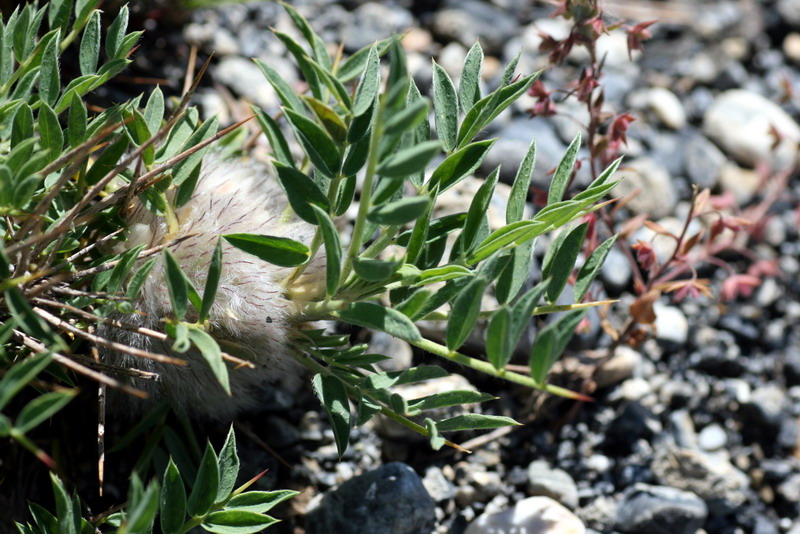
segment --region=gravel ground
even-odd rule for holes
[[[430,451],[426,443],[379,423],[355,430],[350,450],[339,463],[331,431],[311,393],[291,397],[277,393],[270,409],[245,423],[288,462],[286,467],[245,436],[240,437],[244,474],[272,467],[262,486],[305,489],[273,532],[282,533],[550,533],[800,533],[800,305],[798,217],[799,182],[795,173],[765,218],[758,237],[744,245],[759,258],[774,260],[779,269],[749,296],[725,303],[703,297],[674,302],[664,297],[658,308],[657,334],[637,348],[620,347],[606,368],[594,403],[577,406],[533,398],[528,392],[453,368],[481,389],[503,397],[485,409],[516,417],[527,425],[475,443],[472,455]],[[659,18],[643,54],[629,61],[622,31],[604,38],[606,103],[612,110],[635,112],[626,153],[625,190],[642,189],[629,214],[648,213],[663,226],[672,227],[686,213],[693,183],[733,197],[743,207],[759,204],[768,188],[752,168],[762,160],[783,168],[797,160],[800,72],[800,0],[623,2],[607,1],[607,10],[633,22]],[[405,42],[412,72],[421,88],[430,86],[430,55],[452,73],[458,72],[468,48],[478,36],[487,54],[486,69],[496,72],[522,48],[521,72],[544,68],[546,57],[537,51],[540,30],[556,36],[565,29],[560,19],[547,18],[554,8],[524,0],[404,1],[380,2],[303,0],[294,3],[328,43],[343,42],[347,53],[399,30],[410,30]],[[271,26],[287,32],[291,25],[278,4],[249,3],[195,11],[181,17],[162,9],[137,14],[149,31],[131,73],[180,80],[190,45],[198,45],[201,61],[212,49],[216,53],[207,83],[196,96],[201,109],[231,123],[241,113],[244,99],[274,112],[279,102],[249,58],[260,57],[294,84],[300,80],[280,43],[267,30]],[[500,117],[492,135],[500,138],[485,166],[501,163],[512,176],[532,135],[538,142],[537,184],[546,184],[546,171],[554,167],[576,130],[571,121],[527,117],[532,98]],[[574,343],[557,379],[569,383],[595,365],[591,352],[609,346],[608,336],[596,325]],[[631,272],[621,254],[613,253],[601,275],[606,294],[629,303],[633,297]],[[543,73],[544,84],[555,88],[577,77],[581,54],[574,54],[563,67]],[[424,356],[393,340],[374,335],[371,344],[400,360],[423,361]],[[773,139],[759,121],[766,120],[782,129],[784,141],[772,152]],[[716,268],[703,270],[717,292],[727,272]],[[749,262],[733,253],[724,259],[743,269]]]

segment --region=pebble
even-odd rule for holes
[[[747,206],[762,187],[762,179],[756,171],[742,168],[735,164],[728,162],[722,166],[720,173],[719,180],[720,187],[724,191],[733,193],[735,199],[739,206]]]
[[[727,435],[724,429],[719,424],[713,424],[705,427],[701,430],[698,436],[698,443],[701,448],[707,451],[715,451],[724,448],[727,443]]]
[[[654,308],[656,319],[654,326],[656,333],[656,337],[660,340],[669,342],[682,347],[687,342],[689,330],[689,323],[684,313],[677,307],[665,305],[660,302],[656,302]]]
[[[468,526],[464,534],[485,534],[514,533],[537,534],[585,534],[586,528],[578,517],[556,501],[548,497],[538,496],[520,500],[510,509],[503,512],[481,515]]]
[[[753,389],[749,402],[743,405],[741,411],[742,420],[745,424],[745,430],[750,430],[752,434],[764,440],[768,440],[776,434],[785,415],[786,401],[786,396],[782,389],[774,384]]]
[[[256,64],[249,60],[238,56],[229,56],[221,59],[214,70],[214,76],[217,81],[226,85],[243,97],[248,99],[265,110],[271,110],[279,105],[278,97]],[[276,65],[271,63],[271,67],[277,70]],[[293,79],[289,77],[288,82],[292,83]],[[285,72],[279,72],[282,76]]]
[[[718,184],[723,167],[727,160],[723,153],[710,141],[705,136],[695,133],[684,137],[682,143],[684,150],[685,166],[687,175],[691,182],[703,188],[713,188]]]
[[[748,166],[754,166],[760,162],[767,162],[778,168],[784,169],[796,164],[800,137],[800,126],[784,111],[776,104],[761,95],[741,89],[734,89],[717,96],[705,115],[703,127],[706,134],[735,159]],[[770,132],[773,126],[780,133],[783,139],[773,152],[772,147],[776,139]]]
[[[381,2],[366,2],[356,8],[347,19],[346,23],[341,33],[344,38],[345,48],[350,51],[355,51],[394,34],[398,34],[415,24],[413,16],[410,12],[398,5]]]
[[[616,520],[617,529],[627,534],[695,534],[704,523],[708,514],[708,509],[703,500],[693,493],[670,487],[649,485],[639,483],[625,491],[624,498],[617,509]]]
[[[598,388],[605,388],[620,383],[632,376],[636,370],[640,367],[643,358],[640,352],[626,345],[621,345],[615,349],[614,353],[610,359],[596,372],[594,379]]]
[[[800,33],[794,32],[790,32],[784,39],[782,46],[784,53],[789,60],[796,63],[800,62]]]
[[[435,522],[435,504],[418,476],[410,466],[394,461],[354,478],[314,499],[309,505],[306,516],[306,533],[311,534],[349,534],[355,531],[382,534],[417,534],[431,531]]]
[[[517,32],[517,22],[515,17],[510,13],[491,4],[476,0],[465,0],[439,10],[433,15],[432,28],[433,33],[446,42],[454,39],[469,49],[479,38],[485,53],[495,55],[501,52],[509,36]]]
[[[368,350],[370,354],[379,354],[390,357],[390,359],[382,361],[377,364],[383,371],[394,371],[405,370],[412,366],[413,360],[413,354],[412,349],[409,343],[379,331],[376,331],[371,334]]]
[[[551,178],[548,172],[557,166],[566,149],[566,145],[562,143],[555,131],[551,122],[542,118],[521,118],[512,120],[509,124],[496,133],[498,139],[492,147],[483,162],[481,168],[483,173],[489,173],[501,164],[500,179],[507,183],[512,183],[518,168],[529,148],[531,143],[535,138],[537,150],[537,157],[533,174],[533,185],[546,190],[549,186]]]
[[[652,158],[644,157],[623,163],[615,176],[620,182],[614,189],[612,195],[617,196],[625,196],[639,189],[639,193],[625,205],[636,213],[646,213],[655,219],[661,218],[670,214],[675,207],[677,199],[669,172],[661,165]]]
[[[613,291],[621,291],[628,287],[630,283],[632,275],[632,270],[627,256],[615,247],[610,250],[601,268],[600,276],[603,281],[606,288]]]
[[[568,508],[575,509],[578,504],[578,490],[574,480],[568,473],[560,469],[551,467],[546,460],[538,460],[531,463],[528,468],[528,494],[532,496],[545,496],[554,499]]]
[[[671,91],[665,88],[659,87],[636,90],[628,96],[628,103],[634,108],[645,111],[652,111],[662,124],[667,127],[674,130],[678,130],[684,127],[687,121],[685,110],[679,98]]]
[[[440,468],[436,466],[431,466],[426,470],[425,475],[422,480],[424,486],[430,496],[435,502],[439,503],[443,501],[447,501],[454,498],[456,493],[455,488],[451,481],[447,479]]]
[[[748,477],[731,464],[723,453],[710,454],[690,449],[673,449],[665,448],[657,453],[652,463],[653,473],[660,484],[695,493],[707,503],[712,513],[728,513],[735,510],[747,500],[746,490],[749,486]]]

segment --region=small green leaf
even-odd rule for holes
[[[39,80],[39,88],[41,100],[51,106],[54,104],[61,90],[60,83],[60,78],[58,62],[58,58],[60,38],[60,30],[57,30],[56,36],[48,42],[42,56]]]
[[[276,160],[286,166],[294,166],[294,161],[287,143],[286,139],[277,123],[266,113],[260,108],[254,105],[250,106],[268,140],[274,156]]]
[[[506,307],[500,307],[493,313],[488,326],[486,336],[486,348],[487,358],[494,367],[499,370],[503,369],[509,362],[514,349],[511,338],[512,332],[512,316],[510,310]]]
[[[434,106],[436,131],[446,151],[450,152],[455,148],[458,128],[458,99],[454,85],[446,71],[433,60],[433,102]]]
[[[318,76],[316,72],[310,64],[310,59],[303,47],[288,35],[279,31],[272,29],[273,33],[284,45],[294,58],[295,62],[302,72],[306,82],[314,97],[318,99],[322,98],[322,87]]]
[[[101,155],[96,159],[87,172],[84,178],[87,184],[94,185],[118,164],[122,156],[128,148],[129,142],[127,136],[121,136],[120,139],[105,149]]]
[[[517,246],[510,251],[510,257],[509,262],[497,282],[495,295],[499,303],[503,304],[509,302],[514,299],[529,278],[534,257],[536,239],[525,242]]]
[[[231,391],[228,372],[227,368],[222,358],[221,349],[213,337],[200,327],[190,327],[188,330],[188,336],[194,346],[198,348],[214,374],[216,379],[228,395],[231,396]]]
[[[379,108],[376,100],[372,105],[367,112],[355,117],[351,120],[347,138],[347,142],[351,144],[357,143],[363,139],[368,139],[369,138],[368,134],[373,126],[377,116],[376,110]]]
[[[313,380],[314,389],[329,417],[334,434],[335,440],[340,459],[347,449],[351,428],[351,416],[347,392],[343,383],[336,377],[317,374]]]
[[[375,282],[383,281],[389,279],[398,269],[404,263],[401,261],[392,261],[355,258],[353,264],[354,270],[359,277],[366,281]]]
[[[225,508],[231,510],[248,511],[258,513],[266,513],[278,504],[296,496],[300,492],[289,490],[279,490],[275,491],[251,491],[237,495],[232,498],[226,503]]]
[[[211,513],[201,525],[204,530],[217,534],[251,534],[259,532],[279,521],[271,517],[249,511],[233,510],[225,510]]]
[[[378,56],[382,56],[389,48],[395,37],[389,37],[373,44],[363,47],[348,58],[341,64],[336,74],[338,79],[343,83],[346,83],[362,73],[367,63],[373,48],[377,49]]]
[[[471,280],[453,302],[452,309],[450,314],[452,318],[447,324],[445,337],[447,349],[456,350],[462,346],[471,333],[480,313],[482,297],[489,283],[489,278],[482,276],[477,276]]]
[[[484,181],[481,185],[471,201],[461,238],[461,248],[464,254],[468,254],[472,249],[477,236],[480,225],[487,213],[500,173],[499,165]]]
[[[68,141],[71,147],[74,148],[78,146],[86,140],[87,110],[83,101],[76,93],[73,93],[69,107],[67,135]]]
[[[574,288],[574,292],[575,302],[580,302],[588,291],[594,279],[595,279],[607,256],[619,235],[615,235],[605,241],[595,249],[580,270]]]
[[[417,341],[422,339],[418,329],[410,319],[399,311],[370,302],[357,302],[352,304],[347,308],[338,312],[338,316],[342,321],[368,328],[373,328],[387,333],[398,338],[409,341]]]
[[[23,103],[16,111],[12,125],[11,140],[11,144],[14,148],[24,141],[32,137],[34,133],[34,120],[32,108],[27,103]],[[16,170],[16,166],[11,167]],[[44,146],[44,142],[41,144]]]
[[[319,207],[327,213],[329,206],[328,199],[317,183],[308,176],[293,167],[286,166],[278,162],[274,162],[279,182],[286,193],[290,205],[298,217],[312,224],[318,224],[313,206]]]
[[[428,98],[421,98],[413,100],[409,100],[405,109],[395,114],[388,119],[384,126],[384,133],[387,135],[406,132],[417,127],[418,124],[427,118],[430,104]]]
[[[201,164],[203,156],[210,150],[211,146],[207,146],[190,155],[185,159],[176,164],[172,169],[172,182],[174,186],[181,186],[190,176],[195,169]],[[190,135],[181,149],[181,152],[191,149],[200,143],[214,136],[217,132],[219,122],[216,116],[214,116],[204,122]],[[192,187],[187,191],[183,191],[179,188],[175,204],[179,207],[185,204],[191,197],[194,188]]]
[[[377,96],[380,86],[380,63],[377,45],[373,45],[368,54],[366,61],[364,72],[359,82],[357,90],[354,99],[352,112],[354,116],[360,116],[367,112],[371,107]]]
[[[188,309],[188,290],[185,278],[178,262],[168,249],[164,249],[163,256],[164,260],[166,281],[172,307],[176,317],[179,321],[183,320]]]
[[[349,177],[355,175],[365,164],[368,158],[369,152],[370,139],[369,136],[365,136],[358,142],[349,146],[346,154],[345,161],[342,167],[342,174]]]
[[[304,114],[304,107],[301,100],[290,85],[281,77],[279,73],[267,65],[262,61],[258,59],[254,59],[255,62],[275,90],[284,106],[300,114]]]
[[[431,176],[429,190],[435,185],[439,185],[439,192],[441,193],[471,175],[480,165],[495,141],[494,139],[491,139],[473,143],[462,148],[451,154],[438,166]]]
[[[341,273],[341,258],[342,252],[338,234],[334,223],[326,211],[313,204],[309,204],[314,213],[322,234],[326,255],[326,293],[329,297],[335,295],[339,284]]]
[[[531,351],[530,362],[531,376],[538,384],[543,385],[552,365],[563,351],[573,334],[576,327],[586,314],[586,310],[574,310],[564,314],[560,319],[539,331]]]
[[[392,225],[400,225],[408,223],[417,219],[426,212],[431,198],[424,196],[417,196],[404,198],[390,203],[381,205],[371,209],[367,216],[367,220],[377,224]]]
[[[0,410],[2,410],[11,399],[49,364],[51,360],[51,354],[47,353],[40,353],[21,360],[10,367],[0,381]]]
[[[161,124],[164,117],[165,106],[163,93],[158,85],[150,95],[147,101],[143,115],[149,131],[151,135],[155,135],[161,127]]]
[[[55,498],[56,509],[56,513],[58,520],[58,534],[80,534],[80,516],[74,508],[71,500],[61,480],[51,471],[50,476]]]
[[[415,399],[408,401],[409,410],[418,411],[424,411],[468,404],[479,403],[495,399],[492,395],[471,390],[451,390]]]
[[[16,419],[15,426],[17,430],[24,433],[34,428],[47,419],[59,411],[77,395],[77,390],[62,390],[42,394],[30,401],[20,412]]]
[[[131,279],[125,296],[129,299],[136,299],[141,288],[148,278],[149,274],[157,260],[156,258],[151,258],[140,267]]]
[[[334,142],[322,128],[314,122],[291,109],[285,108],[285,115],[305,153],[318,170],[329,177],[336,175],[341,165],[341,156],[338,148]]]
[[[163,476],[162,489],[160,497],[160,526],[164,534],[179,534],[181,526],[184,524],[186,513],[186,491],[179,471],[171,457]]]
[[[309,96],[303,96],[304,100],[322,125],[334,141],[340,145],[345,144],[347,137],[347,131],[348,127],[345,123],[333,109],[324,103],[317,99]]]
[[[474,272],[460,265],[446,265],[444,266],[428,269],[420,273],[417,282],[415,282],[414,286],[419,286],[431,284],[468,276],[473,276]]]
[[[424,170],[427,165],[436,154],[440,151],[441,147],[439,141],[425,141],[414,146],[402,150],[390,156],[379,165],[377,172],[379,175],[391,178],[406,178],[413,174]]]
[[[510,417],[477,414],[464,414],[440,421],[437,424],[438,430],[442,432],[454,431],[479,430],[495,428],[507,426],[521,426],[519,423]]]
[[[129,12],[127,5],[123,6],[118,15],[109,27],[106,33],[105,40],[105,46],[106,56],[110,59],[118,59],[117,55],[123,43],[128,24]]]
[[[54,160],[61,154],[64,138],[57,116],[50,106],[43,102],[38,114],[40,139],[43,148],[48,151],[48,160]]]
[[[307,260],[310,254],[308,247],[302,243],[283,237],[253,234],[239,233],[235,234],[227,234],[222,236],[232,245],[267,262],[284,267],[293,267],[301,264]]]
[[[480,44],[477,40],[467,54],[465,59],[459,86],[459,101],[464,114],[466,115],[476,102],[480,100],[480,89],[479,84],[484,55]]]
[[[416,264],[419,259],[425,245],[428,235],[431,222],[430,220],[435,202],[432,200],[428,205],[425,212],[417,219],[406,246],[406,262]],[[429,196],[434,200],[438,191],[435,187]]]
[[[218,487],[216,502],[221,502],[227,499],[235,488],[240,466],[240,461],[237,452],[236,438],[233,430],[233,426],[231,426],[218,458],[219,478],[219,489]]]
[[[187,502],[187,510],[190,516],[195,517],[202,516],[206,514],[211,510],[216,498],[219,485],[219,469],[217,461],[217,457],[210,443],[211,442],[207,442],[204,454],[201,460],[197,475]]]
[[[509,224],[522,220],[526,200],[531,181],[536,159],[536,143],[534,139],[531,143],[529,148],[515,176],[509,196],[506,213],[506,223]]]
[[[574,168],[581,142],[581,134],[578,132],[557,167],[552,180],[548,193],[548,204],[554,204],[562,200]]]
[[[140,498],[135,503],[129,502],[127,518],[127,527],[125,532],[132,534],[151,534],[153,523],[159,507],[159,488],[155,481],[150,483]]]
[[[583,223],[569,232],[559,247],[552,262],[545,268],[544,264],[542,274],[543,278],[550,278],[550,283],[548,284],[547,297],[550,302],[555,302],[558,298],[566,285],[582,247],[583,242],[588,228],[588,223]]]
[[[405,300],[397,305],[396,309],[413,320],[417,319],[419,311],[421,310],[431,295],[431,291],[427,289],[421,289],[414,292]]]
[[[202,303],[200,308],[198,322],[203,323],[207,319],[214,303],[223,266],[222,255],[222,241],[218,240],[209,265],[208,273],[205,284],[202,299]]]

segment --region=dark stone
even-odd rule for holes
[[[618,455],[626,452],[630,452],[635,442],[640,439],[650,440],[660,429],[660,424],[651,411],[639,403],[632,402],[625,405],[609,427],[604,445],[607,450],[613,451]]]
[[[354,532],[368,532],[372,534],[414,534],[430,532],[435,523],[435,503],[426,490],[417,474],[406,464],[393,462],[349,480],[336,489],[326,493],[317,507],[306,515],[306,534],[350,534]]]
[[[693,534],[704,524],[708,511],[705,502],[693,493],[663,486],[652,486],[644,484],[637,484],[625,491],[624,498],[617,510],[616,526],[620,531],[631,534]]]

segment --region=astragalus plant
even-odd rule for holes
[[[435,449],[449,443],[441,434],[518,424],[511,418],[471,413],[440,420],[425,416],[433,409],[491,400],[492,396],[472,391],[451,391],[423,398],[402,398],[393,387],[448,374],[434,365],[381,373],[374,365],[387,358],[329,328],[333,321],[385,332],[431,354],[503,380],[565,396],[579,396],[547,383],[548,371],[593,303],[583,301],[614,238],[604,242],[576,266],[588,226],[582,220],[615,185],[611,178],[617,161],[579,193],[567,196],[581,141],[576,138],[553,173],[547,205],[530,218],[523,217],[536,151],[533,140],[513,183],[502,228],[490,229],[486,213],[499,176],[499,168],[488,174],[466,212],[437,216],[439,196],[476,172],[495,141],[481,137],[488,124],[531,87],[539,73],[515,76],[516,59],[507,66],[495,91],[481,95],[482,50],[477,42],[467,55],[458,89],[443,68],[433,63],[432,99],[424,98],[408,73],[399,37],[388,38],[345,58],[331,56],[326,45],[292,7],[285,6],[306,44],[276,31],[304,75],[308,91],[300,95],[267,63],[257,62],[283,104],[275,117],[254,106],[252,113],[272,146],[270,164],[224,160],[221,150],[208,154],[213,142],[243,125],[237,124],[219,132],[216,117],[200,122],[197,111],[187,106],[191,91],[180,101],[165,100],[161,91],[90,114],[81,98],[125,66],[140,33],[126,33],[127,12],[124,8],[103,37],[96,2],[59,2],[17,10],[4,24],[0,48],[0,221],[4,234],[0,275],[4,381],[0,385],[0,430],[51,463],[49,456],[25,436],[27,431],[56,413],[75,396],[75,372],[133,396],[167,401],[181,413],[230,419],[238,410],[257,408],[264,382],[304,381],[303,365],[313,372],[311,383],[329,416],[340,453],[346,449],[351,429],[380,413],[427,436]],[[560,312],[537,331],[526,375],[507,370],[511,356],[533,317]],[[542,282],[529,287],[536,237],[559,230],[541,264]],[[66,83],[59,68],[59,56],[75,40],[81,76]],[[36,385],[52,388],[19,409],[9,400],[47,367]],[[459,352],[479,322],[486,324],[484,354]],[[442,339],[425,338],[417,325],[421,321],[441,321]],[[207,454],[198,472],[222,475],[223,465]],[[203,505],[205,512],[231,503],[220,492]],[[132,503],[151,494],[134,483]],[[493,310],[481,306],[488,291],[498,304]],[[555,305],[567,290],[577,304]],[[242,135],[225,145],[234,152]],[[98,66],[102,40],[106,62]]]

